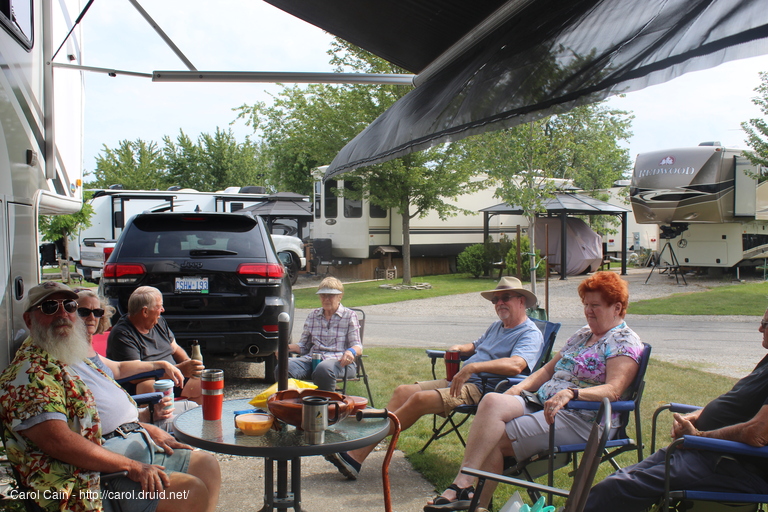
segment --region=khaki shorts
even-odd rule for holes
[[[436,390],[441,396],[444,408],[444,415],[448,415],[454,408],[460,405],[477,405],[482,397],[482,393],[476,385],[468,383],[463,386],[459,397],[453,397],[450,393],[450,382],[444,379],[439,380],[416,382],[422,390]]]

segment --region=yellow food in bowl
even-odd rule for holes
[[[257,436],[265,434],[269,430],[273,423],[274,418],[271,414],[255,413],[239,415],[235,419],[235,423],[237,428],[247,435]]]

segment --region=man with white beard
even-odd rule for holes
[[[47,282],[31,288],[24,302],[24,319],[32,335],[21,346],[12,363],[0,376],[0,421],[9,459],[21,477],[23,485],[31,489],[30,497],[46,510],[102,510],[102,494],[123,511],[156,511],[212,512],[216,508],[221,478],[218,464],[214,457],[178,442],[166,432],[150,424],[139,423],[136,406],[122,388],[88,360],[88,343],[84,324],[76,317],[77,295],[62,283]],[[108,488],[100,485],[99,474],[127,471],[129,476],[110,480]]]

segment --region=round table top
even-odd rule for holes
[[[234,412],[253,409],[246,399],[224,400],[221,421],[208,421],[202,419],[202,406],[184,412],[174,419],[175,435],[181,442],[210,451],[236,455],[266,457],[278,460],[287,460],[302,456],[319,455],[352,450],[377,443],[388,434],[390,420],[382,418],[358,421],[353,417],[349,417],[325,430],[324,442],[317,444],[308,443],[302,430],[290,425],[284,425],[282,431],[271,430],[261,436],[253,436],[245,435],[235,427]]]

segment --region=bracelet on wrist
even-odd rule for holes
[[[579,400],[579,388],[573,387],[568,389],[572,390],[573,396],[572,400]]]
[[[353,356],[355,356],[356,358],[357,353],[355,349],[352,347],[351,347],[346,350],[352,352]]]

